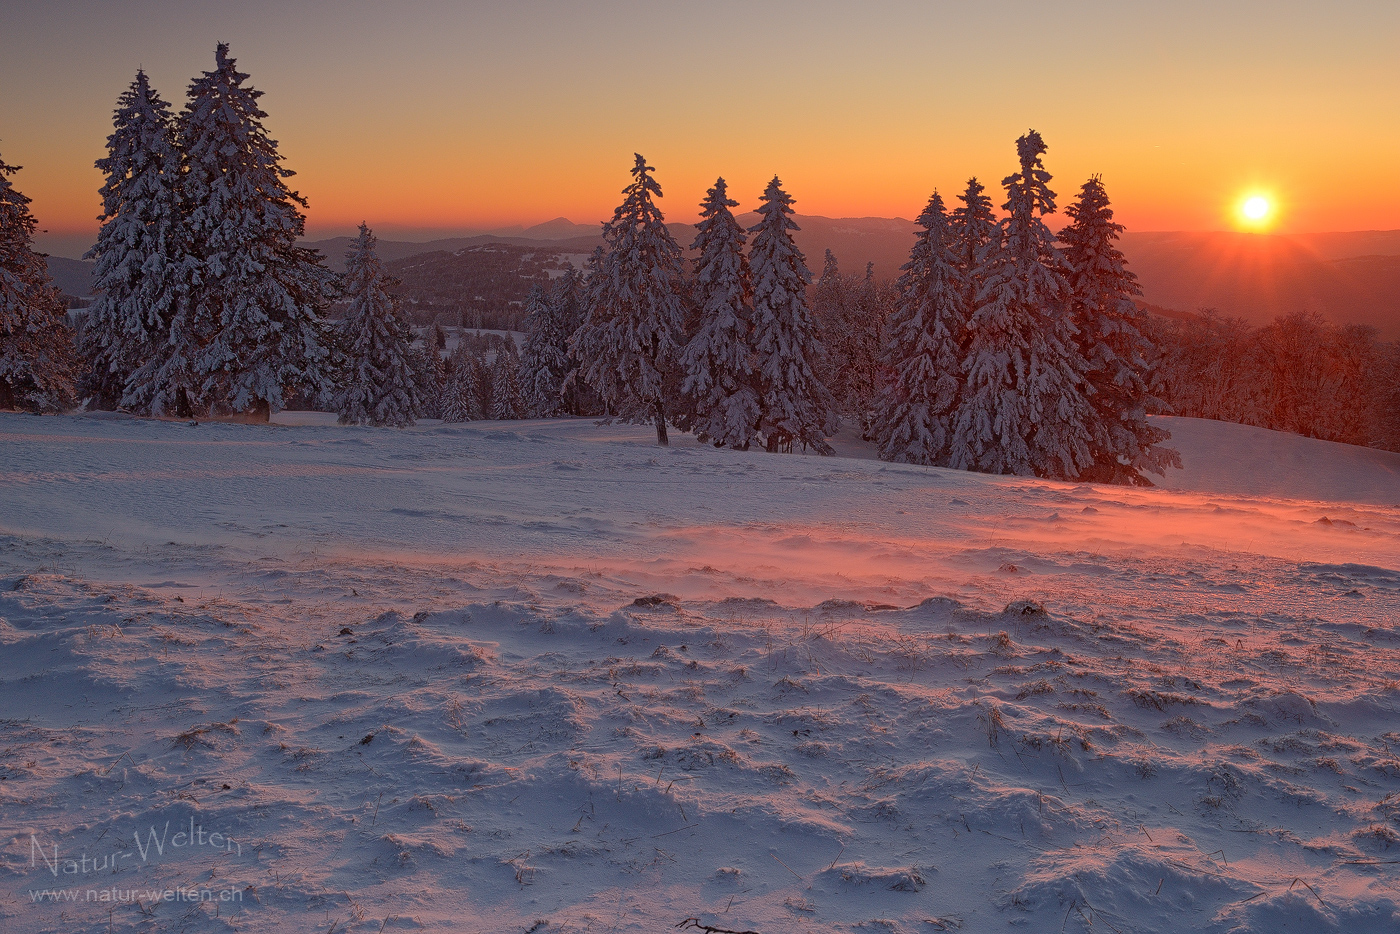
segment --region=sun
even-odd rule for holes
[[[1258,228],[1269,224],[1274,213],[1274,205],[1268,196],[1261,194],[1250,194],[1239,205],[1239,213],[1244,224],[1248,226]]]

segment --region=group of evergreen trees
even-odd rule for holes
[[[981,185],[973,178],[951,213],[936,192],[919,218],[921,232],[898,284],[899,294],[888,327],[883,388],[876,403],[871,432],[884,459],[992,472],[1141,484],[1144,472],[1161,473],[1179,457],[1161,445],[1168,433],[1147,422],[1146,415],[1162,406],[1149,392],[1153,346],[1142,330],[1145,315],[1131,299],[1139,291],[1115,243],[1120,232],[1099,177],[1090,178],[1066,213],[1072,221],[1056,238],[1043,221],[1056,207],[1041,158],[1047,147],[1033,130],[1018,140],[1020,171],[1005,178],[1005,216],[997,222]]]
[[[757,224],[741,227],[723,177],[705,194],[690,261],[665,225],[653,168],[638,154],[630,182],[586,269],[535,284],[523,309],[526,333],[521,350],[510,336],[459,334],[453,352],[436,326],[417,345],[365,224],[347,254],[344,276],[332,274],[315,252],[300,246],[306,202],[286,184],[291,174],[263,126],[256,92],[220,44],[213,69],[190,83],[185,108],[176,116],[140,72],[118,102],[104,172],[102,229],[93,251],[97,293],[76,340],[88,370],[83,395],[152,414],[248,413],[261,418],[292,400],[333,406],[345,424],[404,426],[423,416],[448,421],[597,414],[653,424],[663,445],[671,425],[720,447],[827,453],[840,416],[855,420],[883,459],[992,472],[1139,484],[1178,460],[1149,411],[1225,417],[1359,443],[1375,443],[1376,422],[1345,415],[1379,352],[1372,337],[1299,318],[1259,331],[1250,354],[1235,351],[1241,327],[1208,317],[1198,329],[1148,318],[1133,299],[1140,292],[1115,243],[1120,232],[1099,177],[1084,183],[1058,236],[1045,225],[1056,206],[1039,133],[1018,139],[1019,170],[1004,179],[1003,217],[974,177],[951,211],[936,191],[920,216],[911,255],[896,283],[842,275],[830,251],[816,285],[793,239],[793,200],[775,176],[760,197]],[[60,299],[31,243],[36,221],[0,162],[0,406],[57,410],[75,401],[79,369]],[[1268,384],[1268,394],[1212,384],[1256,360],[1243,388]],[[339,321],[326,318],[335,300],[344,302]],[[1248,409],[1245,415],[1219,416],[1220,406]]]
[[[332,274],[318,253],[300,246],[306,201],[285,183],[291,175],[263,125],[259,97],[221,43],[216,49],[215,68],[190,83],[185,108],[176,116],[141,71],[119,99],[106,155],[96,165],[104,173],[102,227],[92,251],[96,299],[83,317],[76,344],[40,256],[31,249],[34,219],[6,176],[16,170],[0,162],[0,269],[4,319],[0,337],[0,409],[20,404],[39,411],[71,406],[79,390],[93,402],[156,415],[241,414],[263,419],[295,397],[334,405],[345,423],[408,425],[423,402],[409,344],[413,335],[396,312],[392,280],[375,257],[373,236],[364,225],[348,254],[345,276]],[[327,322],[325,313],[335,299],[348,300],[340,322]],[[79,381],[79,356],[88,374]]]
[[[722,447],[829,452],[839,408],[853,409],[884,459],[991,472],[1144,483],[1143,472],[1162,473],[1178,456],[1160,445],[1168,434],[1146,420],[1161,404],[1150,394],[1152,347],[1133,297],[1139,292],[1114,242],[1120,233],[1100,179],[1086,181],[1058,241],[1043,219],[1056,211],[1040,135],[1032,131],[1018,140],[1020,171],[1005,178],[1005,216],[998,221],[980,183],[973,179],[951,213],[936,192],[919,218],[920,231],[893,295],[882,295],[871,274],[855,289],[840,277],[830,253],[814,296],[825,332],[839,347],[825,347],[807,295],[812,276],[792,238],[792,200],[775,177],[761,197],[758,223],[746,232],[737,222],[722,177],[702,202],[691,274],[655,203],[662,191],[642,156],[584,280],[584,319],[568,346],[580,363],[578,373],[620,417],[653,423],[663,445],[668,422]],[[840,290],[872,306],[892,305],[879,328],[854,326],[833,312],[853,305],[831,299]],[[531,333],[550,328],[549,346],[563,348],[557,323],[532,314]],[[549,369],[551,390],[567,380]]]
[[[868,263],[863,275],[843,274],[832,251],[827,249],[822,272],[810,291],[814,319],[827,351],[820,362],[819,377],[831,392],[841,418],[859,427],[863,436],[869,436],[877,398],[882,387],[884,375],[882,359],[888,337],[888,327],[899,293],[894,281],[875,278],[873,263]]]
[[[322,319],[335,290],[334,277],[315,252],[297,245],[304,231],[305,200],[286,184],[291,175],[262,123],[259,97],[222,43],[217,47],[215,67],[190,83],[185,108],[175,116],[141,72],[119,100],[106,157],[97,163],[106,176],[101,232],[94,247],[96,300],[88,314],[81,348],[93,365],[97,386],[127,407],[185,416],[202,411],[246,412],[260,418],[283,406],[293,391],[321,397],[332,390],[333,362]]]
[[[805,293],[812,277],[793,240],[792,201],[775,176],[761,198],[758,224],[746,231],[737,223],[723,178],[707,192],[692,249],[698,254],[691,272],[656,203],[662,192],[643,156],[637,154],[623,201],[603,230],[604,246],[595,251],[579,290],[582,317],[566,348],[575,365],[556,383],[580,394],[593,394],[615,417],[654,424],[659,444],[668,444],[667,424],[695,432],[700,439],[743,450],[756,443],[771,451],[791,451],[796,446],[830,454],[827,437],[837,429],[831,396],[816,372],[823,355]],[[534,346],[543,327],[556,335],[570,333],[563,323],[532,315],[527,347]]]
[[[420,394],[423,401],[418,410],[419,417],[436,417],[450,424],[482,419],[516,419],[528,417],[532,414],[521,385],[522,364],[514,340],[510,335],[460,333],[456,347],[444,361],[440,355],[447,338],[435,328],[429,331],[427,346],[420,354],[428,365],[420,369]]]
[[[8,177],[20,168],[0,161],[0,410],[20,405],[38,411],[57,411],[72,403],[76,370],[71,337],[60,292],[52,286],[43,257],[31,248],[36,221],[28,207],[30,199],[16,190]]]
[[[248,412],[265,417],[294,393],[334,405],[344,423],[403,426],[429,414],[451,421],[595,412],[653,424],[663,445],[670,424],[722,447],[829,453],[840,410],[854,411],[883,458],[993,472],[1133,482],[1173,461],[1162,430],[1149,424],[1152,345],[1143,334],[1133,281],[1114,243],[1119,231],[1098,178],[1085,183],[1058,244],[1043,220],[1056,209],[1038,133],[1019,139],[1020,171],[1005,179],[1005,217],[998,221],[975,178],[950,214],[936,192],[919,219],[921,231],[893,292],[842,281],[831,255],[814,292],[820,320],[807,300],[812,277],[793,239],[793,200],[776,177],[765,187],[752,228],[740,227],[722,177],[706,194],[689,263],[663,221],[654,171],[641,156],[584,275],[572,271],[528,296],[523,354],[507,338],[488,348],[462,338],[448,360],[435,338],[415,350],[367,226],[350,248],[344,277],[332,275],[314,252],[299,246],[305,201],[284,182],[291,175],[262,126],[258,97],[220,44],[214,69],[191,83],[186,108],[175,118],[141,72],[120,99],[106,157],[103,226],[94,250],[99,298],[89,311],[80,344],[94,374],[89,388],[128,408],[155,413]],[[889,308],[873,331],[837,315],[839,291]],[[23,285],[31,305],[50,301],[51,331],[60,329],[55,295],[6,272],[6,310]],[[60,397],[64,368],[29,365],[27,393]],[[6,181],[4,210],[17,212],[25,250],[34,221]],[[349,299],[344,315],[333,327],[323,319],[332,297]]]

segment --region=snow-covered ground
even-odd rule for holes
[[[868,459],[783,456],[650,444],[650,429],[561,420],[379,430],[335,427],[306,414],[269,426],[0,415],[0,931],[664,932],[686,921],[734,931],[1397,931],[1400,921],[1400,457],[1217,423],[1167,419],[1187,466],[1158,491],[1074,485],[885,464]]]

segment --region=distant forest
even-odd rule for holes
[[[387,263],[388,271],[402,282],[395,290],[402,301],[401,310],[412,323],[418,325],[442,324],[481,329],[524,330],[524,302],[535,284],[545,285],[564,271],[566,264],[560,254],[501,243],[494,243],[453,251],[430,252]]]

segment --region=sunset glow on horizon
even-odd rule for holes
[[[1241,227],[1239,192],[1257,178],[1269,178],[1290,206],[1260,222],[1284,232],[1400,227],[1400,183],[1390,168],[1400,156],[1400,129],[1380,115],[1400,112],[1400,72],[1390,46],[1400,27],[1400,12],[1390,3],[1174,5],[1169,9],[1014,3],[1011,10],[931,8],[926,4],[718,4],[705,7],[421,2],[387,7],[317,2],[193,6],[162,0],[120,5],[70,1],[13,10],[0,57],[0,158],[25,167],[15,179],[50,237],[96,233],[100,176],[92,162],[102,155],[115,101],[140,66],[177,111],[189,81],[212,64],[215,41],[226,41],[261,99],[298,191],[309,199],[308,235],[344,235],[365,219],[383,235],[414,239],[554,219],[593,223],[611,216],[634,151],[657,167],[667,219],[692,222],[705,190],[722,174],[743,210],[752,210],[766,180],[778,173],[803,214],[914,218],[935,187],[951,202],[975,174],[1000,206],[1000,181],[1015,168],[1014,139],[1033,126],[1050,146],[1045,160],[1063,207],[1091,174],[1102,174],[1119,221],[1133,230],[1217,230]]]

